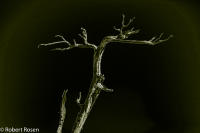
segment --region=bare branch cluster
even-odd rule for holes
[[[129,29],[128,28],[132,23],[135,18],[135,17],[130,19],[126,25],[125,22],[125,16],[123,13],[122,18],[121,27],[119,28],[113,27],[114,29],[115,30],[119,32],[119,34],[115,36],[107,36],[103,38],[100,45],[103,44],[101,45],[107,44],[111,42],[115,42],[133,44],[140,44],[151,45],[155,45],[166,41],[173,37],[173,35],[168,36],[167,38],[161,39],[163,35],[163,33],[162,33],[157,37],[155,36],[148,40],[128,40],[126,39],[130,37],[129,36],[139,33],[140,30],[133,27]],[[53,43],[41,44],[37,46],[47,46],[51,45],[58,44],[62,43],[67,44],[67,47],[61,48],[56,48],[51,50],[61,50],[59,51],[69,50],[76,47],[79,48],[91,48],[95,50],[97,50],[97,46],[88,42],[87,32],[85,28],[81,28],[82,32],[82,33],[78,35],[82,38],[84,43],[82,44],[77,43],[75,39],[73,39],[73,44],[72,44],[68,41],[63,37],[64,36],[58,35],[54,36],[57,37],[61,38],[61,41],[51,42]]]
[[[123,13],[122,18],[121,28],[116,28],[115,26],[113,27],[114,29],[115,30],[119,32],[119,35],[117,35],[117,39],[125,39],[129,37],[131,35],[139,33],[140,30],[139,29],[135,30],[134,29],[136,28],[132,27],[131,29],[126,30],[124,29],[128,28],[135,18],[135,17],[130,19],[128,23],[126,25],[125,22],[125,16]]]
[[[81,27],[82,32],[83,33],[78,35],[84,40],[84,44],[81,44],[77,43],[75,39],[73,39],[73,44],[72,44],[68,41],[63,37],[64,36],[58,35],[54,36],[57,37],[61,38],[61,41],[51,42],[53,43],[42,44],[38,45],[38,47],[43,46],[47,46],[52,45],[59,44],[63,43],[67,45],[67,47],[61,48],[56,48],[51,50],[61,50],[59,51],[69,50],[76,47],[79,48],[91,48],[95,50],[97,49],[97,46],[93,44],[89,43],[88,44],[87,37],[87,33],[86,29],[82,28]]]
[[[140,30],[138,29],[134,30],[136,29],[133,27],[129,29],[127,29],[133,21],[135,18],[135,17],[129,20],[127,24],[125,24],[125,16],[123,13],[122,17],[122,21],[121,26],[120,28],[116,28],[114,25],[113,29],[119,32],[120,33],[116,36],[108,36],[104,37],[103,42],[102,40],[103,44],[105,42],[109,43],[110,42],[117,42],[121,43],[136,44],[154,45],[164,42],[168,40],[173,37],[173,35],[169,35],[167,38],[163,39],[161,39],[163,35],[163,33],[162,33],[157,37],[155,36],[148,40],[125,40],[130,37],[129,36],[139,33]]]
[[[149,41],[151,45],[155,45],[169,40],[169,39],[173,37],[173,35],[169,35],[167,38],[163,39],[161,39],[164,33],[162,33],[157,37],[152,37]]]

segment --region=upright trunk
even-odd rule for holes
[[[104,46],[106,45],[100,45],[94,53],[93,60],[93,77],[90,86],[88,94],[83,105],[81,105],[81,107],[80,111],[77,116],[75,121],[74,126],[72,129],[72,133],[80,133],[89,114],[93,106],[101,91],[101,89],[97,87],[97,85],[100,79],[101,73],[101,61],[104,50]]]

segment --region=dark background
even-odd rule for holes
[[[59,39],[53,36],[57,34],[63,35],[67,40],[72,41],[74,37],[79,42],[83,41],[77,36],[80,32],[80,27],[85,27],[88,32],[88,41],[98,45],[103,37],[107,35],[114,35],[117,33],[111,28],[115,25],[120,27],[121,19],[121,14],[125,12],[127,20],[131,17],[137,17],[133,24],[136,28],[141,29],[141,33],[132,37],[132,39],[149,39],[164,32],[166,37],[170,34],[174,35],[173,39],[154,47],[113,43],[107,46],[103,57],[102,66],[102,70],[106,77],[105,84],[110,88],[114,89],[114,93],[102,93],[96,103],[84,127],[83,133],[120,133],[124,132],[129,133],[200,133],[200,69],[199,22],[200,22],[198,4],[196,1],[160,0],[103,0],[95,1],[89,0],[85,1],[77,0],[43,0],[13,1],[1,2],[0,9],[0,126],[15,127],[33,127],[40,128],[40,133],[55,133],[58,123],[60,102],[62,93],[64,89],[68,89],[67,98],[67,114],[64,129],[64,131],[69,133],[77,112],[79,109],[75,102],[79,92],[82,91],[84,97],[89,87],[92,76],[92,50],[86,49],[73,49],[69,51],[62,52],[49,50],[57,46],[36,48],[38,44],[58,41]]]

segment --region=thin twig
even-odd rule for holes
[[[81,92],[79,92],[79,96],[76,101],[76,102],[80,108],[81,106],[82,108],[81,100],[82,96]]]

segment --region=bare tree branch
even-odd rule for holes
[[[112,42],[126,43],[131,44],[140,44],[151,45],[155,45],[166,41],[173,37],[173,35],[169,35],[167,38],[163,39],[161,39],[163,35],[163,33],[162,33],[157,37],[155,36],[153,37],[149,40],[124,40],[126,39],[131,35],[139,33],[140,30],[139,29],[135,30],[134,31],[134,27],[130,29],[124,31],[124,28],[130,27],[129,26],[133,21],[135,18],[130,19],[128,23],[126,25],[125,22],[125,16],[123,13],[122,18],[122,23],[121,28],[116,28],[114,25],[113,29],[119,32],[119,34],[115,36],[107,36],[103,38],[100,45],[104,45],[109,43]]]
[[[58,50],[62,51],[69,50],[76,47],[79,48],[91,48],[95,50],[97,49],[97,46],[93,44],[89,43],[88,44],[87,37],[87,31],[83,28],[81,28],[82,32],[83,33],[78,35],[84,40],[84,44],[80,44],[76,43],[76,41],[74,38],[73,41],[74,44],[72,44],[68,41],[62,36],[61,35],[57,35],[54,37],[58,37],[62,39],[61,41],[58,41],[50,43],[42,44],[38,45],[38,47],[43,46],[48,46],[57,44],[61,44],[62,43],[67,44],[67,47],[61,48],[56,48],[51,50]]]
[[[106,92],[113,92],[115,90],[107,88],[106,86],[101,83],[97,83],[97,87],[102,90]]]
[[[65,105],[66,101],[66,94],[68,90],[64,90],[62,97],[61,107],[60,108],[60,116],[59,125],[57,131],[57,133],[62,133],[62,130],[64,122],[66,115],[66,109]]]
[[[139,44],[150,45],[154,45],[167,41],[174,36],[172,35],[171,35],[164,39],[161,39],[161,38],[163,34],[163,33],[158,37],[154,37],[149,40],[129,40],[119,39],[115,39],[115,37],[110,38],[112,37],[109,36],[110,40],[108,39],[107,38],[108,42],[117,42],[122,43],[135,44]]]
[[[81,102],[82,94],[83,93],[79,92],[79,96],[76,100],[76,104],[77,103],[79,107],[83,107],[82,106]]]
[[[123,30],[126,28],[128,28],[135,18],[135,17],[129,20],[129,21],[126,25],[125,22],[125,16],[126,15],[122,14],[122,20],[121,27],[119,28],[114,27],[116,26],[112,27],[115,28],[113,29],[119,32],[119,35],[117,35],[118,40],[119,39],[125,39],[129,37],[131,35],[139,33],[140,30],[138,29],[136,30],[135,31],[133,26],[132,28],[128,30]]]
[[[125,14],[122,14],[122,29],[127,27],[132,23],[135,18],[135,17],[129,20],[129,21],[126,25],[125,22]]]

